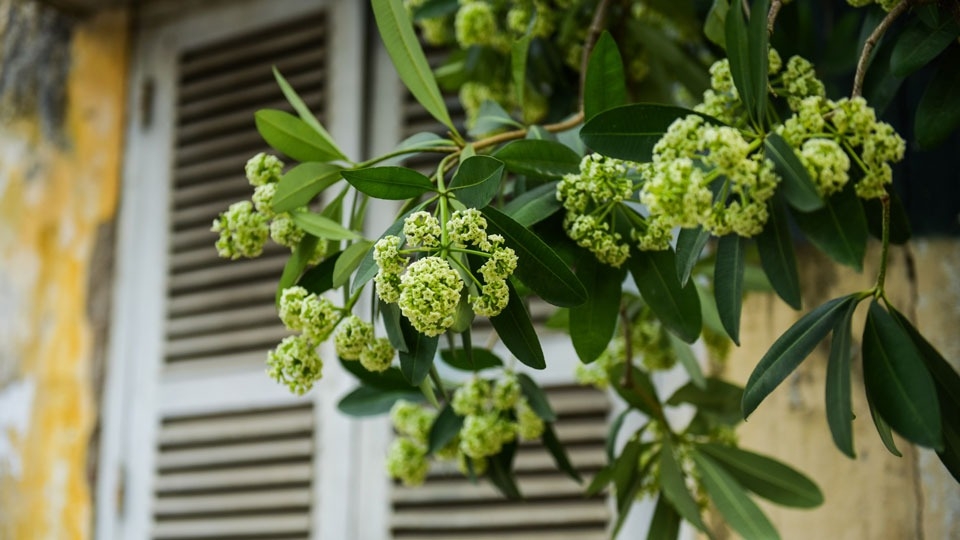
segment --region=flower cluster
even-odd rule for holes
[[[279,316],[287,328],[301,334],[285,337],[276,348],[268,353],[267,364],[267,373],[277,382],[287,385],[291,391],[299,395],[309,391],[313,384],[321,378],[323,363],[316,349],[329,335],[340,319],[337,309],[328,299],[309,292],[302,287],[296,286],[282,290],[279,306]]]
[[[335,349],[339,357],[345,360],[358,360],[365,369],[372,372],[381,372],[387,370],[392,363],[395,351],[387,338],[375,336],[373,326],[354,315],[350,315],[337,328],[334,338]]]
[[[483,280],[479,295],[471,294],[468,299],[474,312],[478,315],[491,317],[499,314],[508,305],[509,291],[506,281],[517,268],[518,258],[514,250],[504,245],[504,238],[497,234],[486,234],[487,222],[479,211],[473,208],[454,212],[447,224],[449,236],[451,241],[464,247],[474,247],[489,256],[478,271]]]
[[[221,235],[215,243],[219,256],[224,258],[237,259],[243,257],[251,258],[260,256],[269,233],[269,225],[267,219],[261,214],[255,212],[251,201],[241,201],[232,204],[226,212],[221,213],[213,223],[211,230]]]
[[[638,358],[647,371],[669,370],[675,365],[678,357],[667,331],[656,317],[648,310],[642,310],[633,321],[630,329],[631,337],[631,365]],[[591,364],[577,366],[575,376],[580,383],[604,389],[611,384],[610,375],[613,368],[627,361],[626,339],[620,334],[612,340],[602,355]]]

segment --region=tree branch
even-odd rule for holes
[[[774,30],[775,22],[780,10],[782,7],[782,0],[772,0],[770,10],[768,14],[767,23],[767,28],[768,34],[772,34]]]
[[[865,77],[867,66],[874,48],[892,24],[909,6],[909,0],[900,0],[887,14],[870,35],[865,42],[859,60],[857,64],[855,78],[852,93],[852,97],[858,97],[862,95],[863,85]]]
[[[581,62],[579,92],[579,108],[582,115],[584,97],[586,73],[590,55],[605,25],[606,15],[609,9],[610,4],[610,0],[600,0],[595,12],[585,40],[581,57]]]

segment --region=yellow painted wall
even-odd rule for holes
[[[0,539],[88,539],[92,531],[91,487],[87,477],[87,453],[96,416],[92,367],[93,334],[88,314],[89,270],[100,225],[111,222],[116,212],[122,151],[127,59],[127,19],[121,12],[104,13],[75,24],[69,47],[66,101],[59,138],[44,130],[37,111],[6,111],[8,120],[0,126],[0,342],[0,480]],[[3,2],[4,12],[12,8]]]

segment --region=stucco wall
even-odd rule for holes
[[[79,22],[35,2],[0,0],[0,229],[0,538],[33,539],[89,538],[92,529],[88,453],[96,422],[97,370],[107,315],[109,279],[100,269],[109,268],[110,230],[116,209],[122,140],[127,41],[127,23],[124,14],[112,11]]]

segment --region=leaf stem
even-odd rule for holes
[[[856,67],[856,71],[852,93],[852,97],[858,97],[862,95],[863,85],[867,68],[872,52],[874,48],[895,20],[909,7],[910,0],[900,0],[887,14],[876,27],[864,43],[862,51]]]
[[[409,154],[421,152],[444,153],[450,154],[458,151],[457,146],[452,146],[446,147],[439,146],[435,147],[411,148],[396,150],[368,160],[356,164],[350,169],[360,169],[368,167],[387,160],[391,158]]]
[[[443,397],[444,401],[448,402],[449,398],[444,387],[443,386],[442,381],[435,365],[432,365],[429,372],[429,377],[432,382],[434,386],[442,397]]]
[[[889,243],[890,213],[890,199],[889,195],[885,194],[881,199],[882,213],[882,230],[881,237],[882,247],[879,270],[875,288],[876,290],[875,295],[879,298],[885,296],[884,287],[888,259]]]

